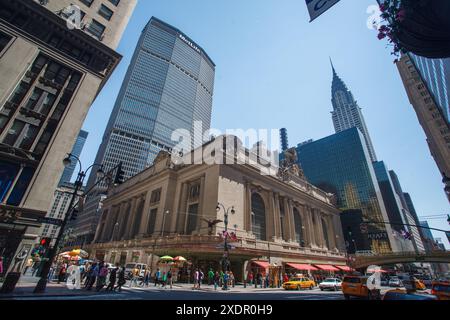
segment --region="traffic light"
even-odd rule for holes
[[[50,244],[51,238],[43,237],[45,238],[41,238],[40,242],[40,246],[42,246],[44,248],[48,248],[48,247]]]
[[[124,177],[125,173],[122,168],[124,163],[120,162],[117,170],[116,175],[114,182],[115,185],[118,185],[123,183],[124,181]]]

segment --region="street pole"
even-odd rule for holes
[[[216,208],[217,212],[219,212],[221,208],[224,210],[224,215],[225,233],[224,246],[224,250],[222,262],[222,268],[225,274],[228,271],[230,262],[229,261],[229,257],[228,236],[228,225],[229,211],[233,214],[235,214],[234,206],[230,207],[231,208],[226,209],[224,205],[220,203],[219,202]],[[227,285],[224,280],[223,289],[224,290],[226,290],[227,286]]]
[[[41,293],[45,291],[47,285],[48,277],[49,272],[51,268],[60,244],[62,240],[62,236],[65,228],[71,216],[75,200],[82,185],[84,180],[85,174],[83,171],[80,171],[78,175],[77,179],[75,183],[75,187],[70,203],[68,207],[69,208],[61,225],[54,246],[50,249],[45,262],[43,268],[41,272],[41,277],[38,283],[35,288],[34,293]]]
[[[68,154],[68,156],[63,161],[64,165],[67,166],[71,164],[71,158],[75,158],[78,162],[80,167],[76,182],[75,183],[75,188],[69,205],[68,210],[60,227],[54,246],[48,251],[45,263],[41,271],[41,277],[35,288],[34,293],[43,293],[46,289],[47,284],[48,280],[48,275],[52,266],[53,262],[56,257],[59,247],[63,238],[64,231],[66,226],[68,222],[72,217],[73,212],[75,208],[75,201],[82,186],[87,173],[95,166],[99,166],[100,167],[97,172],[97,175],[102,178],[89,190],[84,194],[84,196],[90,192],[95,186],[104,180],[106,176],[103,170],[103,165],[93,163],[86,171],[83,171],[82,166],[80,159],[76,156],[72,154]],[[111,172],[116,169],[118,168],[113,168]]]

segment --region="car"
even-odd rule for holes
[[[357,297],[367,299],[369,300],[380,299],[381,296],[380,289],[374,289],[370,290],[367,286],[367,283],[369,276],[353,275],[348,275],[343,278],[342,284],[342,289],[345,299],[348,300],[352,297]]]
[[[450,282],[446,281],[437,281],[432,283],[432,285],[431,294],[436,296],[439,300],[450,300]]]
[[[394,276],[389,279],[388,284],[391,287],[400,287],[402,286],[402,282],[399,277]]]
[[[337,278],[327,278],[319,284],[319,287],[321,291],[326,290],[330,290],[337,291],[342,289],[342,280],[341,280]]]
[[[310,279],[306,277],[296,277],[291,279],[287,282],[283,283],[283,288],[286,290],[293,290],[308,289],[313,290],[316,285],[315,281]]]
[[[394,289],[396,290],[391,290],[386,292],[383,297],[382,301],[387,300],[385,301],[392,300],[417,300],[422,301],[433,300],[437,300],[437,297],[433,295],[422,294],[412,293],[407,293],[406,290],[398,289]]]

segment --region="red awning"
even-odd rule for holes
[[[251,261],[259,267],[266,269],[269,268],[270,264],[269,262],[263,261]]]
[[[287,266],[291,267],[297,270],[304,271],[314,271],[318,270],[318,269],[308,264],[303,264],[287,263]]]
[[[347,266],[336,265],[337,268],[343,271],[350,272],[353,270],[349,267]]]
[[[317,267],[322,270],[329,271],[338,271],[340,270],[335,267],[331,265],[314,265]]]

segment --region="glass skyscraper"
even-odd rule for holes
[[[432,95],[437,105],[446,119],[449,124],[450,122],[450,58],[444,59],[430,59],[410,54],[410,56]]]
[[[337,196],[337,205],[342,211],[351,212],[360,212],[363,221],[389,221],[377,180],[364,137],[358,128],[354,127],[319,140],[298,146],[297,151],[299,163],[303,169],[308,181],[320,188]],[[369,244],[368,248],[358,248],[358,250],[368,250],[378,253],[397,251],[390,226],[382,224],[369,224],[365,236]],[[354,227],[359,231],[359,225]]]
[[[71,154],[77,157],[79,157],[80,156],[88,136],[88,132],[81,130],[78,136],[71,152]],[[73,158],[71,164],[67,167],[64,170],[62,176],[58,185],[61,186],[62,184],[70,182],[78,162]]]
[[[162,150],[170,151],[178,142],[172,141],[172,133],[178,129],[183,129],[190,133],[193,147],[203,145],[202,136],[204,131],[210,129],[214,86],[215,65],[203,49],[181,31],[152,16],[141,35],[117,99],[96,158],[96,163],[102,163],[107,171],[122,161],[126,179],[136,175],[152,164],[158,153]],[[201,121],[203,132],[194,142],[194,121]],[[95,183],[95,171],[89,178],[88,187]]]
[[[336,133],[355,127],[359,129],[363,135],[368,149],[371,161],[377,161],[376,154],[361,110],[351,91],[347,87],[343,80],[338,75],[332,63],[333,78],[332,85],[332,103],[333,109],[332,114],[332,118]]]
[[[156,18],[152,17],[142,32],[112,112],[95,162],[104,165],[104,170],[108,171],[122,162],[125,180],[141,172],[151,165],[160,151],[169,151],[181,141],[172,141],[173,131],[180,129],[184,130],[183,141],[192,147],[203,145],[203,133],[210,129],[215,75],[215,64],[204,50],[185,34],[176,28]],[[96,192],[89,196],[74,228],[75,236],[84,243],[88,243],[93,239],[100,212],[102,195],[106,188],[106,184],[100,184]],[[92,170],[86,188],[91,188],[96,182],[96,170]],[[201,131],[196,124],[201,121]]]

